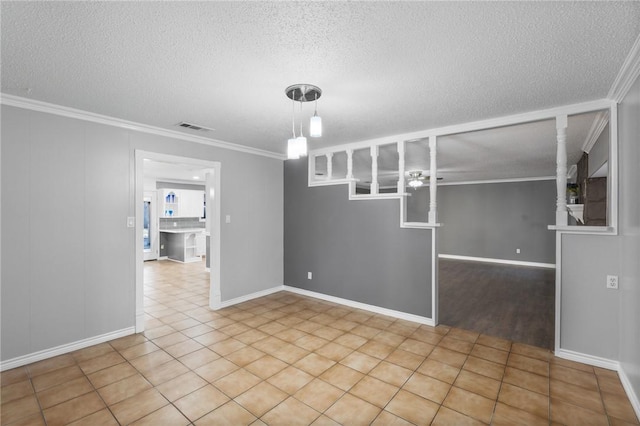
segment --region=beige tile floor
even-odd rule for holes
[[[626,425],[639,423],[615,372],[555,358],[549,351],[459,329],[426,326],[283,292],[214,312],[208,309],[208,277],[200,263],[184,265],[166,261],[145,263],[145,295],[146,331],[2,373],[2,425],[125,425],[238,425],[247,424],[290,425],[373,424],[377,425],[572,424]]]

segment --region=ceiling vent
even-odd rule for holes
[[[191,123],[185,122],[181,122],[177,124],[178,127],[185,128],[197,131],[205,132],[214,131],[215,129]]]

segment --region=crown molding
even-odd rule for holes
[[[635,41],[620,70],[614,81],[607,97],[617,103],[621,102],[627,94],[633,84],[640,75],[640,34]]]
[[[3,93],[0,93],[0,104],[25,109],[57,115],[121,128],[145,133],[177,139],[224,149],[236,151],[281,160],[286,160],[286,155],[261,149],[244,146],[220,140],[185,134],[180,132],[125,120],[81,110],[17,96]]]
[[[608,111],[599,111],[596,115],[590,129],[588,134],[582,147],[582,151],[588,154],[595,144],[609,121],[609,115]]]

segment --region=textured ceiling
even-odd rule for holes
[[[605,97],[640,30],[640,2],[7,2],[1,2],[2,92],[170,129],[182,120],[217,129],[202,136],[283,153],[291,124],[291,105],[283,90],[293,83],[313,83],[324,89],[318,105],[324,124],[324,137],[312,140],[312,147],[322,147],[557,106]],[[306,117],[312,114],[312,105],[305,105]],[[463,149],[464,137],[456,142]]]

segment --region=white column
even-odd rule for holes
[[[428,216],[428,221],[431,225],[437,223],[437,204],[436,200],[437,192],[437,155],[436,153],[437,149],[436,136],[430,136],[429,139],[430,161],[430,177],[429,181],[430,195],[429,211]]]
[[[353,149],[348,149],[346,150],[347,156],[347,173],[346,178],[349,179],[353,179]]]
[[[566,200],[567,168],[567,161],[566,144],[568,120],[566,115],[556,116],[557,144],[557,166],[556,173],[557,195],[556,224],[558,226],[564,226],[568,225],[568,216]]]
[[[326,153],[327,165],[327,179],[332,179],[332,161],[333,153],[328,153],[327,155]]]
[[[401,141],[397,143],[397,148],[399,156],[399,162],[398,166],[399,174],[399,178],[397,184],[397,194],[404,194],[406,190],[405,187],[405,175],[404,177],[405,169],[405,141]]]
[[[378,194],[379,189],[378,178],[378,161],[379,149],[378,145],[373,145],[370,150],[372,159],[372,172],[371,191],[370,189],[371,194]]]

